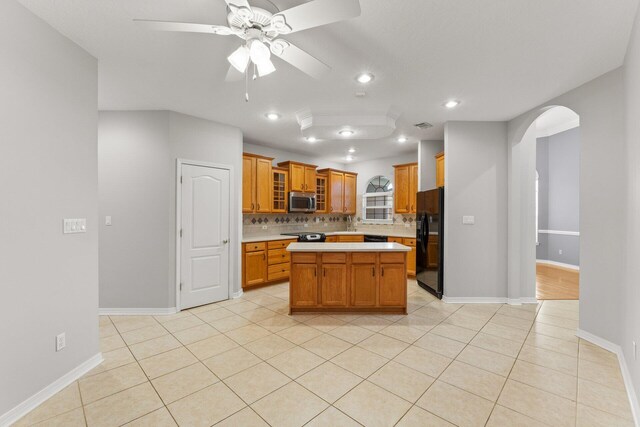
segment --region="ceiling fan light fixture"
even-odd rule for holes
[[[252,41],[249,50],[250,60],[259,66],[266,63],[266,62],[270,62],[270,57],[271,53],[268,47],[261,41],[256,39]]]
[[[230,64],[240,72],[243,73],[246,71],[249,62],[250,56],[249,49],[245,46],[241,46],[237,49],[227,58]]]
[[[274,72],[276,69],[271,60],[267,59],[268,60],[256,64],[259,76],[263,77]]]

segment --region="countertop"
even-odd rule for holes
[[[355,242],[357,243],[292,243],[287,247],[287,251],[292,252],[410,252],[412,248],[396,243],[372,243],[374,242],[361,243]]]
[[[375,231],[357,231],[353,232],[349,231],[325,232],[325,236],[348,235],[370,235],[389,236],[407,238],[415,238],[415,231],[407,232],[403,233],[391,231]],[[295,240],[296,236],[287,236],[278,234],[278,235],[257,236],[247,237],[242,239],[242,243],[248,243],[268,241],[289,240]],[[305,230],[304,233],[322,233],[322,231],[309,231]]]

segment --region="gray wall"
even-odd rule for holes
[[[636,397],[640,396],[640,353],[634,359],[632,342],[635,341],[640,347],[640,262],[640,225],[638,221],[640,214],[640,123],[640,81],[638,77],[640,73],[640,16],[638,14],[627,54],[626,63],[624,71],[624,87],[626,95],[626,167],[628,174],[628,185],[626,189],[626,250],[627,262],[623,289],[618,294],[621,311],[621,319],[618,327],[621,331],[620,344],[624,352],[626,361],[635,387]],[[618,189],[615,182],[609,189],[619,192],[625,192],[624,186]],[[620,167],[624,168],[625,163],[620,163]],[[636,401],[636,410],[640,409]]]
[[[160,111],[106,111],[100,113],[99,130],[100,234],[100,308],[175,308],[176,281],[175,277],[176,189],[176,158],[230,165],[234,167],[235,189],[240,190],[242,141],[241,132],[236,128],[172,112]],[[240,290],[240,254],[241,226],[240,191],[235,191],[232,219],[232,250],[230,279],[234,285],[233,291]],[[112,216],[112,226],[105,226],[104,221],[106,215]]]
[[[579,201],[580,131],[578,127],[553,135],[537,139],[536,168],[539,174],[539,230],[579,232]],[[539,244],[536,249],[536,258],[542,260],[549,260],[572,265],[579,266],[579,236],[572,235],[539,233]]]
[[[622,69],[617,69],[589,82],[518,117],[509,122],[509,143],[517,145],[525,132],[540,114],[549,106],[563,105],[574,110],[580,117],[580,264],[581,269],[580,286],[580,328],[588,332],[615,343],[621,342],[621,305],[620,296],[624,294],[623,279],[625,248],[621,242],[626,241],[625,211],[627,182],[625,145],[624,104],[619,101],[624,98],[623,76]],[[535,234],[529,239],[521,239],[521,247],[533,247],[535,243]],[[517,250],[510,250],[509,255],[515,258]],[[536,263],[532,256],[531,263]],[[530,211],[533,217],[533,207]]]
[[[342,163],[331,162],[320,159],[316,157],[306,156],[305,155],[254,144],[244,143],[243,148],[244,152],[272,157],[274,157],[273,165],[276,167],[277,163],[290,160],[305,163],[318,165],[319,169],[326,168],[331,168],[343,170],[349,166]],[[316,147],[321,151],[321,145]]]
[[[443,151],[444,151],[444,141],[423,140],[419,142],[418,157],[419,155],[419,189],[422,191],[436,188],[436,170],[435,155]]]
[[[89,359],[99,353],[98,324],[97,137],[97,61],[13,0],[0,2],[0,180],[0,282],[3,290],[0,335],[2,342],[0,354],[0,416]],[[88,231],[84,234],[62,235],[62,218],[87,218]],[[55,353],[55,335],[66,331],[66,348]]]
[[[493,298],[506,296],[507,264],[507,127],[505,122],[448,122],[445,127],[445,238],[444,293],[447,298],[460,297]],[[462,218],[466,215],[475,215],[475,225],[462,225]]]

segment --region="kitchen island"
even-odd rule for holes
[[[407,306],[407,254],[412,248],[396,243],[290,243],[286,250],[291,253],[290,270],[290,313],[301,312],[377,312],[406,314]]]

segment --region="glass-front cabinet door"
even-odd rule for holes
[[[327,176],[319,174],[316,177],[316,207],[317,205],[316,213],[327,213]]]
[[[285,169],[277,168],[273,168],[273,201],[272,212],[277,213],[287,213],[288,171]]]

